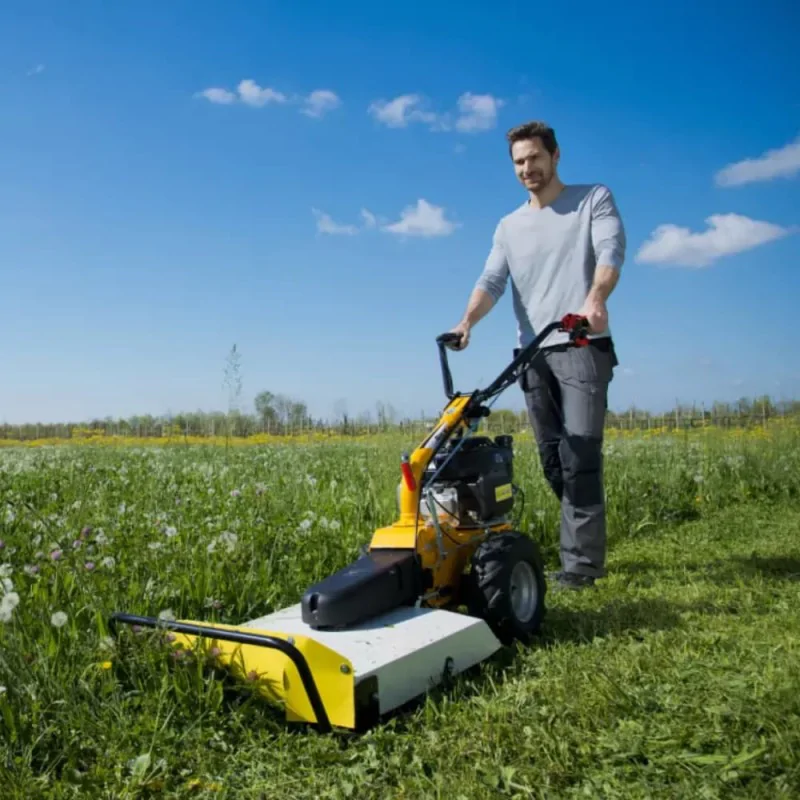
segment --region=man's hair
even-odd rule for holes
[[[541,121],[531,121],[514,127],[507,132],[506,136],[510,155],[515,142],[532,139],[536,137],[540,138],[545,148],[551,156],[558,146],[555,133],[552,127]]]

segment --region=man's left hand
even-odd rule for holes
[[[608,314],[605,302],[601,298],[593,296],[589,296],[578,314],[588,319],[591,333],[598,334],[606,330],[608,323]]]

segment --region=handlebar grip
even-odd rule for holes
[[[462,334],[454,332],[448,332],[439,335],[436,339],[437,343],[444,345],[452,344],[456,344],[460,342],[462,338]]]
[[[561,329],[569,333],[571,342],[578,346],[584,346],[588,344],[588,337],[590,330],[589,320],[586,317],[575,314],[566,314],[561,321]]]

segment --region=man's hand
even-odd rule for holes
[[[605,265],[599,265],[596,270],[592,286],[579,314],[587,318],[590,325],[591,333],[600,334],[608,328],[607,300],[613,291],[619,279],[619,270]]]
[[[608,326],[608,314],[606,304],[602,297],[590,293],[579,313],[579,315],[587,318],[590,326],[590,333],[599,334],[606,330]]]
[[[451,329],[450,333],[457,333],[461,335],[460,341],[456,344],[447,344],[448,347],[454,350],[464,350],[467,346],[469,342],[471,325],[465,321],[461,321],[458,325]]]

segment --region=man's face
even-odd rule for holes
[[[522,184],[528,191],[536,193],[541,192],[550,182],[554,177],[559,154],[558,150],[551,156],[546,149],[540,139],[536,138],[514,142],[512,148],[511,155],[516,175]]]

